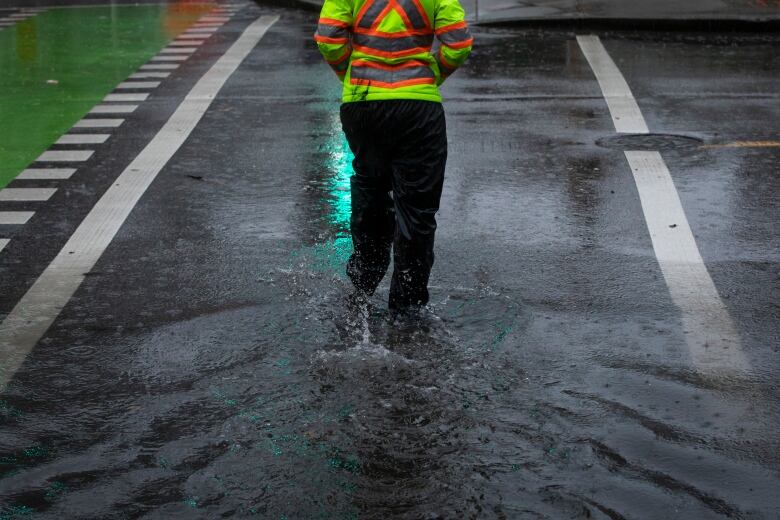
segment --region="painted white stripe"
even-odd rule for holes
[[[124,119],[94,118],[86,118],[81,120],[74,125],[74,128],[115,128],[120,126],[124,121]]]
[[[119,104],[115,105],[107,104],[102,105],[97,105],[90,110],[90,114],[119,114],[132,113],[137,109],[138,105],[123,105]]]
[[[130,75],[128,79],[138,79],[159,78],[166,78],[170,76],[170,72],[138,72]]]
[[[5,188],[0,191],[0,201],[5,202],[13,201],[14,202],[39,202],[46,201],[56,192],[56,188]]]
[[[140,102],[144,101],[148,98],[149,94],[147,93],[122,93],[118,94],[111,94],[107,95],[104,99],[105,102]]]
[[[160,54],[190,54],[197,50],[197,47],[177,47],[175,48],[165,48],[160,51]]]
[[[10,239],[0,239],[0,252],[7,246],[10,241]]]
[[[200,27],[198,28],[192,28],[187,30],[184,34],[212,34],[218,31],[218,27]]]
[[[621,73],[597,36],[577,36],[577,40],[598,81],[608,106],[617,132],[622,133],[649,133],[649,129],[628,85]]]
[[[170,62],[185,61],[190,57],[187,55],[162,55],[160,56],[156,56],[152,57],[150,61],[159,62]]]
[[[0,225],[21,225],[26,224],[29,220],[34,214],[34,212],[28,211],[0,211]],[[2,368],[0,368],[0,378],[2,375]]]
[[[16,178],[18,180],[65,180],[70,178],[77,170],[74,168],[29,168],[22,171]]]
[[[173,70],[179,67],[179,64],[145,64],[140,67],[141,70]]]
[[[667,166],[659,152],[627,151],[626,155],[635,179],[648,229],[659,264],[672,298],[681,311],[686,337],[694,364],[701,369],[719,369],[748,370],[750,366],[741,349],[740,340],[730,316],[718,293],[702,258]]]
[[[94,151],[92,150],[49,150],[40,155],[36,161],[41,162],[81,162],[86,161],[93,155]]]
[[[199,46],[205,42],[202,40],[193,40],[190,39],[186,40],[175,40],[168,45],[173,46]]]
[[[692,363],[701,371],[709,372],[749,370],[750,366],[742,351],[739,337],[702,258],[667,166],[659,152],[626,151],[625,155],[631,168],[656,256],[672,299],[681,312],[686,342],[689,348]],[[578,40],[601,86],[618,132],[649,133],[648,129],[640,110],[623,76],[596,36],[578,36]]]
[[[102,144],[106,142],[110,136],[109,134],[67,134],[60,137],[56,142],[56,144]]]
[[[4,388],[19,368],[27,355],[45,333],[83,281],[85,274],[91,271],[138,201],[161,170],[189,136],[224,84],[278,17],[263,16],[248,26],[238,39],[200,79],[155,137],[127,167],[91,210],[59,253],[0,325],[0,389]]]
[[[205,16],[201,18],[200,17],[199,22],[220,22],[224,23],[228,21],[229,21],[229,17],[211,16]]]
[[[23,13],[21,14],[9,14],[8,18],[20,20],[26,19],[35,16],[35,14],[28,13],[28,14]]]
[[[194,28],[218,28],[224,25],[224,22],[211,22],[207,23],[196,23],[189,27]]]
[[[182,40],[191,39],[201,39],[201,40],[210,38],[214,34],[210,33],[206,33],[194,31],[188,31],[179,35],[177,39],[178,41]]]
[[[161,82],[157,81],[134,81],[132,82],[123,82],[118,85],[115,89],[151,89],[155,88],[159,86]]]

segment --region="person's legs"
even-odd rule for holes
[[[424,102],[410,102],[402,115],[407,122],[394,150],[392,163],[394,204],[395,208],[395,229],[393,245],[394,272],[392,277],[389,301],[390,308],[398,310],[427,304],[429,299],[427,286],[434,259],[434,238],[436,227],[435,215],[438,210],[442,191],[447,154],[447,142],[445,116],[441,104]]]
[[[394,226],[393,202],[390,196],[391,184],[391,174],[385,146],[376,126],[376,119],[373,114],[374,108],[364,103],[349,103],[342,106],[341,113],[342,126],[352,151],[355,156],[353,163],[354,174],[351,178],[351,229],[354,251],[347,263],[347,275],[358,290],[371,296],[386,273],[389,265]]]

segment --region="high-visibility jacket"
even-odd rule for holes
[[[321,52],[343,83],[343,102],[395,99],[414,99],[441,102],[438,86],[464,62],[470,53],[473,41],[464,18],[464,12],[458,0],[325,0],[314,38]],[[433,54],[434,34],[442,44]]]

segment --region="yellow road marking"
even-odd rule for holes
[[[712,149],[727,148],[761,148],[780,147],[780,141],[736,141],[736,142],[716,144],[706,144],[701,146],[700,148]]]

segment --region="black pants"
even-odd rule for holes
[[[429,298],[427,286],[434,258],[435,215],[439,208],[447,154],[447,141],[444,111],[440,103],[410,100],[386,100],[342,104],[341,110],[342,125],[354,157],[353,165],[355,173],[351,179],[352,210],[351,224],[354,252],[348,262],[347,273],[355,286],[369,294],[373,293],[389,268],[391,246],[395,268],[391,283],[389,307],[395,309],[427,304]]]

